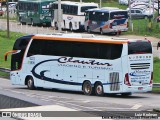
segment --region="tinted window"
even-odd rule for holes
[[[141,13],[141,11],[137,10],[136,9],[136,13]]]
[[[95,21],[108,21],[109,15],[109,13],[97,12],[90,12],[89,15],[89,19]]]
[[[75,42],[56,41],[40,40],[33,40],[28,52],[27,56],[38,55],[47,55],[64,56],[75,57],[90,58],[107,59],[115,59],[120,58],[122,51],[123,44],[107,44],[93,43]]]
[[[128,54],[139,54],[148,53],[152,53],[152,47],[150,42],[132,42],[128,43]]]
[[[12,54],[11,59],[11,70],[15,70],[20,69],[22,62],[25,50],[29,42],[29,41],[33,35],[28,35],[30,36],[25,36],[18,39],[16,41],[14,45],[13,50],[20,50],[20,51],[14,54]]]
[[[89,9],[97,8],[97,6],[84,6],[82,7],[81,8],[81,12],[84,12]]]

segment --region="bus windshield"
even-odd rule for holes
[[[110,19],[117,19],[128,18],[128,14],[127,11],[118,11],[114,12],[111,12],[110,15]]]
[[[27,35],[29,36],[25,36],[17,39],[13,47],[13,50],[17,50],[19,51],[13,54],[12,53],[12,57],[11,60],[12,58],[11,62],[12,60],[11,65],[11,70],[17,70],[21,68],[21,66],[23,58],[25,51],[26,48],[29,42],[29,41],[33,35]]]
[[[81,12],[84,12],[89,9],[97,8],[97,6],[84,6],[82,7],[81,8]]]
[[[129,42],[128,45],[128,54],[143,54],[144,52],[144,54],[148,53],[152,53],[152,47],[150,42]]]

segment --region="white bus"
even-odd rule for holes
[[[12,84],[17,85],[27,85],[29,89],[33,89],[38,87],[47,88],[54,88],[64,90],[79,91],[83,91],[85,95],[90,95],[94,93],[99,96],[103,95],[105,93],[112,93],[116,94],[129,95],[135,92],[146,92],[152,90],[153,70],[153,59],[151,42],[147,40],[139,40],[111,38],[100,38],[92,37],[90,38],[80,34],[56,34],[54,35],[39,35],[25,36],[18,39],[15,43],[12,51],[6,53],[4,57],[7,57],[8,53],[13,53],[11,63],[11,70],[10,77]]]
[[[62,18],[61,25],[62,29],[66,29],[75,30],[84,29],[84,24],[85,18],[84,14],[86,10],[94,8],[98,8],[98,4],[96,3],[89,3],[79,2],[65,1],[61,1],[61,7],[63,11],[62,14]],[[52,12],[52,8],[54,10],[58,9],[58,1],[52,4],[50,9],[51,9]],[[53,19],[52,26],[56,28],[57,30],[58,28],[58,21],[57,19]],[[51,13],[54,14],[54,12]],[[56,17],[53,15],[52,15],[52,16]]]
[[[112,33],[119,34],[124,31],[127,31],[128,29],[128,14],[127,10],[123,10],[118,8],[112,7],[103,7],[105,8],[95,9],[91,9],[86,11],[85,16],[85,30],[90,33],[91,32],[100,32],[100,34],[108,33]]]

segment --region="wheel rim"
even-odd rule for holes
[[[87,32],[90,33],[90,29],[88,28],[87,27]]]
[[[85,87],[85,89],[84,89],[87,94],[91,92],[91,88],[89,84],[88,83]]]
[[[73,30],[72,25],[71,23],[70,25],[70,30],[72,31]]]
[[[31,79],[29,80],[28,81],[28,87],[30,88],[32,86],[33,82]]]
[[[100,33],[102,36],[103,34],[103,30],[101,28]]]
[[[96,89],[97,94],[102,94],[103,89],[101,85],[98,85]]]

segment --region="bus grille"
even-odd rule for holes
[[[150,63],[137,63],[135,64],[130,64],[131,69],[135,69],[133,70],[140,69],[149,69],[150,65]]]
[[[111,83],[110,87],[110,91],[116,91],[120,90],[119,77],[119,73],[117,72],[112,72],[114,73],[110,73],[110,83]]]

